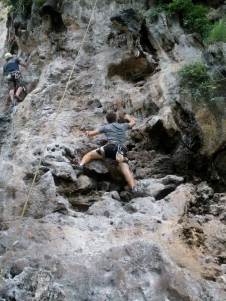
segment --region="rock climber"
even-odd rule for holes
[[[20,98],[20,94],[23,90],[25,86],[25,83],[23,82],[21,74],[19,69],[19,65],[25,67],[26,69],[27,65],[27,64],[23,62],[20,61],[20,59],[16,58],[10,53],[6,53],[5,56],[6,62],[3,67],[3,75],[6,75],[7,83],[8,83],[9,95],[12,102],[16,100],[17,101],[21,102],[23,100]]]
[[[114,112],[111,112],[106,115],[106,118],[109,124],[100,127],[96,130],[90,131],[86,131],[85,133],[87,137],[92,137],[104,133],[106,136],[108,141],[106,145],[103,146],[84,155],[79,165],[73,165],[73,168],[78,170],[83,171],[85,165],[92,160],[96,159],[100,159],[109,158],[116,160],[120,169],[126,180],[131,190],[132,195],[139,194],[135,186],[135,181],[128,164],[127,151],[127,147],[125,146],[126,140],[126,131],[130,129],[136,125],[136,122],[127,114],[123,117],[130,123],[118,123],[117,116]]]

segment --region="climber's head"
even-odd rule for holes
[[[109,124],[117,121],[117,117],[115,113],[113,112],[111,112],[107,114],[106,117],[107,120]]]
[[[8,60],[8,59],[12,58],[12,54],[10,53],[6,53],[5,55],[5,59]]]

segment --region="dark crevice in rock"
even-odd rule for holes
[[[74,200],[72,199],[68,201],[71,203],[73,203],[73,209],[78,212],[83,212],[83,213],[87,212],[90,206],[94,204],[97,200],[90,202],[90,204],[74,203]]]
[[[141,45],[143,50],[149,54],[150,54],[155,57],[156,60],[158,60],[157,56],[157,52],[156,48],[152,45],[149,38],[148,37],[148,31],[145,25],[143,24],[142,23],[140,34],[140,43]]]
[[[164,186],[166,187],[160,191],[159,194],[158,193],[155,197],[156,200],[160,200],[166,197],[169,193],[173,192],[176,188],[176,186],[174,185],[166,185],[168,186]]]
[[[142,165],[143,159],[137,157],[134,152],[131,159],[136,161],[136,173],[138,178],[142,178],[159,174],[164,175],[164,173],[181,175],[187,178],[188,181],[192,181],[196,178],[209,181],[215,180],[215,187],[218,179],[215,174],[214,170],[211,166],[213,165],[209,159],[203,156],[201,152],[203,144],[199,127],[194,114],[186,109],[185,109],[178,103],[175,109],[174,114],[175,121],[179,129],[178,131],[170,131],[165,129],[162,119],[151,117],[142,125],[138,128],[133,130],[132,137],[135,142],[135,147],[130,147],[130,150],[142,152],[140,150],[151,151],[155,151],[155,155],[145,163],[145,170],[143,173],[140,167],[144,169]],[[159,112],[157,108],[152,111],[152,105],[150,105],[150,114],[156,115]],[[165,161],[165,158],[162,162],[155,159],[168,155],[170,159]],[[220,155],[219,158],[219,164],[216,166],[222,169],[225,167],[221,164]],[[221,156],[224,156],[223,149]],[[167,167],[164,171],[164,166]]]
[[[159,108],[152,99],[148,99],[144,102],[142,110],[141,111],[143,117],[146,118],[150,116],[157,115],[159,111]]]
[[[226,184],[226,180],[222,178],[223,179],[218,179],[210,180],[210,183],[209,183],[212,188],[213,188],[216,193],[224,193],[225,191]]]
[[[148,145],[149,144],[146,149],[149,150],[153,149],[165,154],[168,154],[172,152],[175,148],[179,141],[180,137],[179,133],[175,133],[173,136],[169,136],[169,135],[163,125],[162,121],[160,120],[149,130],[147,129],[149,137]]]
[[[189,149],[192,151],[197,152],[201,149],[202,145],[202,142],[200,136],[200,131],[194,114],[183,108],[182,108],[181,104],[177,103],[177,106],[174,115],[175,121],[177,125],[180,129],[183,134],[182,140],[184,145]]]
[[[54,176],[54,181],[57,188],[57,195],[63,196],[63,197],[67,198],[69,202],[73,207],[74,211],[85,212],[88,210],[90,206],[99,201],[104,192],[114,189],[114,186],[117,186],[117,190],[119,190],[119,187],[124,181],[120,178],[117,183],[117,177],[112,180],[110,175],[108,176],[101,174],[98,175],[95,171],[93,171],[86,169],[81,176],[85,179],[81,183],[81,187],[78,186],[81,179],[79,176],[77,183],[70,180],[63,179],[58,177]],[[57,208],[56,212],[65,213],[65,208]],[[123,191],[124,187],[123,185],[120,189]],[[87,177],[88,181],[88,184],[85,182]],[[112,172],[110,167],[110,173]]]
[[[218,258],[218,261],[219,265],[226,264],[226,256],[222,256],[224,255],[221,256],[221,255],[216,258]]]
[[[20,37],[22,33],[22,31],[27,29],[27,21],[22,17],[21,16],[17,16],[13,22],[14,31],[16,36]]]
[[[143,22],[143,16],[141,12],[137,9],[133,8],[127,8],[129,9],[125,9],[118,12],[110,18],[111,22],[122,28],[127,28],[129,32],[131,32],[132,35],[135,40],[136,40],[139,34],[142,22]]]
[[[53,209],[53,213],[61,213],[63,215],[67,215],[68,213],[68,212],[67,208],[63,207],[62,208],[58,208],[54,210]]]
[[[74,190],[76,186],[75,182],[70,180],[63,179],[55,176],[53,176],[55,185],[58,187],[57,192],[58,195],[63,195],[61,196],[69,197]]]
[[[90,202],[86,204],[84,203],[79,203],[77,199],[76,200],[72,198],[70,198],[69,201],[72,205],[74,210],[78,212],[82,212],[84,213],[88,211],[89,207],[93,205],[96,201],[97,202],[99,201],[95,199],[95,200],[92,199],[88,201]]]
[[[97,182],[104,181],[108,181],[110,180],[110,176],[109,174],[105,175],[107,174],[97,173],[95,170],[89,169],[88,168],[84,170],[83,174],[88,176],[89,177],[90,177],[97,181]]]
[[[184,173],[189,172],[195,172],[200,175],[204,176],[204,175],[210,178],[209,168],[209,163],[207,159],[203,157],[201,153],[202,143],[200,131],[199,127],[196,120],[195,115],[191,112],[185,109],[177,102],[177,106],[175,110],[174,115],[175,121],[180,130],[181,134],[181,140],[179,144],[173,153],[173,157],[176,171],[180,173],[182,169]]]
[[[15,39],[11,44],[9,48],[9,52],[13,54],[17,55],[19,48],[18,44],[17,43]]]
[[[134,149],[136,145],[134,144],[127,144],[127,148],[129,152],[133,150]],[[129,154],[128,153],[128,155],[129,155]]]
[[[213,158],[212,160],[217,173],[220,177],[225,178],[226,174],[226,145],[225,147],[221,149],[214,153]]]
[[[108,37],[108,42],[110,45],[114,44],[117,48],[125,47],[127,44],[128,50],[127,57],[123,59],[120,63],[115,64],[111,64],[108,69],[108,76],[111,77],[115,75],[119,75],[126,81],[136,83],[145,80],[146,77],[151,74],[156,70],[157,64],[157,51],[153,46],[148,38],[148,31],[144,24],[144,17],[142,13],[137,9],[133,8],[128,8],[130,9],[125,9],[118,12],[113,16],[110,19],[114,26],[118,28],[117,34],[112,32]]]
[[[117,75],[121,76],[125,81],[136,82],[137,82],[144,79],[147,75],[151,74],[155,69],[155,67],[149,65],[146,59],[142,57],[137,57],[133,56],[126,59],[125,59],[118,64],[110,64],[108,68],[108,77],[113,77],[111,76]]]
[[[50,16],[51,20],[51,31],[56,32],[62,32],[66,30],[66,26],[64,24],[61,16],[61,12],[55,2],[56,1],[50,0],[49,0],[45,2],[39,10],[39,13],[41,17],[45,15],[46,15]]]

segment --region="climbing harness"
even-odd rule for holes
[[[12,250],[16,240],[23,217],[29,201],[31,197],[31,195],[36,178],[39,172],[42,160],[51,136],[58,116],[66,93],[73,73],[79,56],[82,48],[92,20],[95,9],[97,2],[97,0],[95,0],[92,10],[88,25],[86,30],[81,44],[77,55],[73,66],[67,82],[65,88],[64,92],[60,101],[57,109],[55,118],[54,118],[50,127],[49,133],[46,139],[46,140],[43,151],[41,155],[30,187],[27,198],[26,198],[23,209],[16,228],[10,248],[3,266],[2,271],[0,278],[0,283],[2,282],[6,269],[9,260],[11,256]]]
[[[116,141],[107,141],[109,142],[105,145],[99,148],[101,154],[104,160],[106,158],[105,153],[105,146],[110,144],[115,146],[113,150],[114,153],[116,150],[115,159],[118,163],[126,163],[128,162],[128,158],[125,156],[127,152],[127,147],[123,144]]]
[[[13,71],[9,73],[6,77],[7,81],[12,81],[17,80],[22,78],[21,72],[17,70],[18,71]]]
[[[125,152],[122,146],[120,145],[118,145],[118,147],[116,155],[116,161],[119,163],[121,163],[125,161],[125,159],[127,159],[125,156]]]

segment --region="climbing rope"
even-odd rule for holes
[[[51,136],[58,116],[64,99],[65,97],[66,92],[77,62],[79,56],[85,40],[88,31],[92,20],[96,5],[97,1],[98,0],[95,0],[92,10],[88,25],[86,30],[81,44],[77,55],[73,66],[69,77],[65,87],[63,95],[58,106],[55,118],[54,118],[50,128],[48,136],[47,136],[43,151],[39,160],[39,162],[30,187],[27,198],[24,205],[21,216],[20,216],[18,224],[16,228],[10,248],[5,261],[3,267],[0,279],[0,283],[2,282],[6,269],[9,259],[10,259],[13,247],[16,241],[16,238],[18,234],[20,225],[21,225],[24,214],[27,207],[27,205],[31,197],[31,195],[36,178],[38,174],[45,151],[49,142],[50,136]]]

